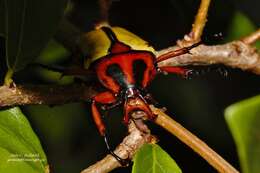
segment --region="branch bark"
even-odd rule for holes
[[[258,29],[258,30],[251,34],[243,38],[242,41],[247,44],[252,44],[256,42],[256,41],[260,39],[260,29]]]
[[[36,85],[18,85],[14,87],[2,86],[0,88],[0,107],[5,107],[10,106],[40,104],[55,105],[67,103],[71,102],[84,101],[88,100],[94,95],[97,93],[96,89],[92,86],[78,85],[73,85],[62,86],[54,85],[40,85],[42,86]]]
[[[145,133],[141,131],[138,129],[133,121],[130,121],[130,123],[128,127],[128,131],[129,133],[118,146],[115,150],[114,153],[118,155],[119,157],[124,158],[132,159],[134,155],[139,148],[146,143],[154,143],[156,138],[149,133]],[[97,162],[89,167],[83,170],[81,173],[104,173],[109,172],[116,168],[121,167],[120,163],[112,156],[109,154],[101,160]],[[140,122],[138,123],[143,123],[142,120],[137,120]]]
[[[208,46],[206,45],[201,45],[195,48],[190,51],[191,54],[186,54],[169,59],[160,63],[159,66],[176,66],[199,65],[205,65],[222,64],[229,67],[236,68],[252,72],[256,74],[260,75],[260,55],[255,48],[241,41],[236,41],[221,45]],[[173,46],[159,51],[158,50],[156,56],[159,56],[168,52],[179,48],[175,46]]]
[[[174,135],[181,141],[191,148],[192,149],[202,157],[213,167],[219,172],[222,173],[238,173],[238,171],[213,150],[205,143],[193,134],[167,115],[160,109],[153,107],[155,106],[150,106],[151,110],[152,109],[153,113],[157,115],[157,117],[155,121],[156,124],[162,127]]]

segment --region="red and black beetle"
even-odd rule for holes
[[[187,47],[165,54],[156,58],[154,54],[150,51],[142,50],[134,50],[128,45],[118,40],[116,34],[108,27],[102,27],[102,29],[110,41],[109,53],[101,58],[94,61],[89,68],[94,70],[99,81],[106,90],[94,96],[91,101],[91,108],[93,117],[100,134],[106,138],[105,135],[106,128],[101,117],[102,117],[98,108],[97,104],[105,105],[109,108],[124,104],[124,114],[123,121],[126,125],[131,117],[131,113],[138,110],[146,113],[149,120],[153,120],[155,116],[150,109],[148,104],[153,99],[147,94],[146,89],[149,84],[154,78],[157,73],[164,72],[168,72],[183,75],[187,74],[187,70],[179,67],[171,67],[167,66],[159,67],[158,64],[160,62],[178,55],[184,54],[190,52],[188,51],[199,44],[192,45],[191,47]],[[134,100],[139,102],[138,106],[134,106],[128,103]]]
[[[88,32],[83,40],[82,45],[85,45],[81,49],[86,51],[90,58],[86,59],[86,68],[67,69],[63,70],[42,65],[41,66],[48,69],[61,72],[65,75],[84,75],[95,72],[94,73],[99,82],[106,90],[97,94],[91,98],[91,105],[92,115],[99,132],[104,138],[107,147],[110,153],[123,165],[127,160],[122,159],[112,152],[109,146],[106,135],[106,128],[99,110],[98,105],[102,105],[105,111],[120,105],[124,105],[124,113],[123,122],[127,125],[131,116],[134,111],[144,111],[148,120],[154,120],[156,117],[149,108],[149,103],[154,103],[154,99],[147,93],[146,88],[158,73],[164,72],[169,73],[174,73],[179,75],[186,76],[190,70],[187,70],[181,67],[165,66],[158,66],[158,63],[163,61],[189,52],[193,48],[199,45],[201,43],[197,43],[189,47],[185,47],[177,50],[168,52],[157,57],[153,54],[154,48],[147,46],[147,42],[146,42],[137,36],[122,28],[116,27],[101,27],[103,28]],[[105,44],[102,42],[96,42],[103,39],[109,42],[108,51],[101,53]],[[119,36],[126,41],[133,43],[131,46],[119,40],[117,36]],[[121,35],[116,35],[113,30],[123,34]],[[102,38],[102,35],[106,35],[107,39]],[[94,52],[92,56],[90,52]]]

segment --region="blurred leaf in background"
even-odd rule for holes
[[[67,2],[67,0],[54,0],[56,1],[48,0],[41,1],[29,0],[2,0],[0,3],[1,7],[0,8],[5,20],[0,20],[0,30],[4,36],[6,40],[6,60],[8,68],[14,72],[20,70],[25,67],[28,63],[33,61],[38,56],[40,52],[45,46],[51,37],[55,32],[58,26],[60,20],[63,15]]]
[[[40,64],[44,64],[51,67],[60,62],[64,61],[70,54],[70,52],[66,49],[59,43],[53,39],[51,39],[48,43],[46,47],[42,50],[39,56],[35,61],[35,62]],[[73,77],[69,76],[63,76],[63,74],[61,73],[52,71],[45,68],[37,68],[39,69],[35,71],[37,76],[38,77],[47,82],[62,84],[68,84],[73,82]]]
[[[183,172],[181,170],[176,163],[160,146],[156,144],[145,144],[145,145],[141,147],[137,153],[135,154],[133,167],[132,169],[132,173],[179,173]]]
[[[233,136],[236,144],[242,170],[243,173],[260,173],[260,95],[255,97],[251,98],[232,105],[226,109],[225,113],[225,117],[230,129]]]
[[[256,26],[244,13],[237,11],[234,14],[233,18],[229,26],[229,27],[226,39],[225,41],[227,42],[242,38],[242,37],[246,36],[251,33],[255,31],[256,31],[257,27]],[[259,50],[260,46],[260,41],[257,41],[256,44],[256,46]]]
[[[47,173],[46,170],[48,165],[46,157],[44,152],[41,146],[40,142],[32,129],[28,121],[19,108],[16,107],[5,110],[0,111],[0,172],[3,173]]]

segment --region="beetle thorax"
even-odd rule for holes
[[[146,88],[147,86],[154,77],[156,72],[155,61],[154,55],[149,52],[145,51],[133,51],[135,50],[127,52],[118,54],[114,54],[108,55],[101,59],[96,65],[96,70],[97,76],[101,84],[108,89],[116,93],[120,92],[120,90],[125,90],[125,89],[134,87],[137,88]]]

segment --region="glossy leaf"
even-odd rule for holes
[[[233,136],[236,144],[239,157],[242,170],[243,173],[260,173],[260,96],[255,97],[251,98],[232,105],[226,109],[225,113],[225,117],[230,129]]]
[[[136,154],[134,158],[134,165],[133,163],[132,173],[180,173],[182,172],[174,160],[159,146],[155,144],[145,144]]]
[[[21,69],[28,63],[34,60],[38,56],[40,52],[46,45],[49,40],[55,32],[61,18],[63,14],[66,4],[67,0],[6,0],[2,0],[5,4],[5,8],[6,32],[5,36],[6,40],[6,54],[7,64],[9,68],[14,70],[12,71],[17,71]],[[1,23],[2,26],[2,20]]]
[[[24,173],[46,173],[47,164],[47,160],[40,143],[37,137],[33,131],[28,121],[19,108],[15,107],[17,108],[12,108],[5,110],[0,111],[0,172],[7,173],[17,173],[15,172]]]

